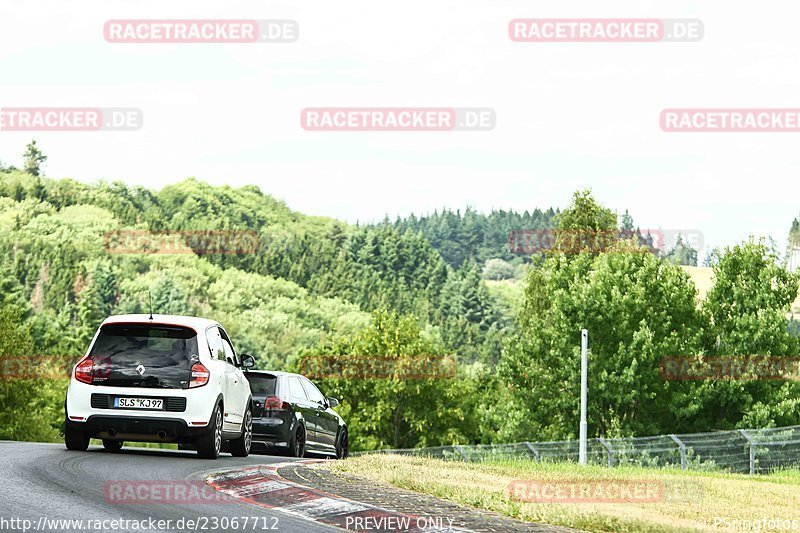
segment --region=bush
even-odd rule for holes
[[[498,258],[494,258],[486,261],[483,269],[482,276],[484,279],[493,280],[501,280],[514,278],[516,271],[515,267],[508,262]]]

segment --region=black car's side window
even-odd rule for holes
[[[299,378],[293,377],[289,377],[288,380],[289,388],[289,392],[291,396],[296,398],[303,399],[308,399],[303,387],[301,383]]]
[[[315,402],[320,403],[325,403],[325,398],[323,394],[319,390],[309,379],[303,378],[303,383],[308,394],[309,399]]]

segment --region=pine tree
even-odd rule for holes
[[[41,175],[42,171],[41,167],[47,159],[47,156],[37,147],[35,138],[26,147],[26,151],[23,155],[24,159],[24,169],[27,173],[37,177]]]

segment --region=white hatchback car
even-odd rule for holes
[[[118,451],[125,441],[152,442],[176,442],[186,447],[195,448],[201,457],[214,459],[218,457],[223,441],[227,441],[232,455],[243,457],[249,455],[252,439],[251,387],[241,370],[254,366],[253,356],[238,357],[225,330],[215,321],[194,317],[159,315],[122,315],[107,318],[98,329],[85,356],[74,366],[66,398],[65,444],[69,450],[87,450],[90,438],[100,438],[107,450]]]

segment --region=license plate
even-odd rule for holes
[[[148,409],[161,410],[163,407],[163,399],[141,398],[124,398],[116,397],[113,405],[117,408]]]

